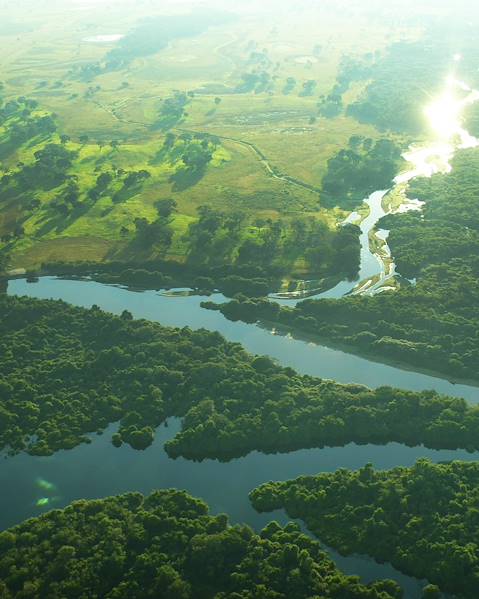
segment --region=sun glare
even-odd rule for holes
[[[461,101],[457,99],[451,89],[449,89],[427,107],[426,106],[425,113],[433,130],[441,139],[448,140],[460,131],[461,127]]]

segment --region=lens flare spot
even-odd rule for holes
[[[56,485],[40,477],[36,479],[36,483],[39,488],[47,491],[51,491],[56,489]]]
[[[50,499],[46,497],[44,497],[37,500],[36,505],[38,507],[44,507],[50,504]]]

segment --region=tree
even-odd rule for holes
[[[444,596],[443,595],[440,590],[436,585],[432,585],[430,584],[423,588],[422,593],[422,599],[442,599],[440,598]]]
[[[173,213],[177,211],[177,203],[174,199],[169,198],[165,199],[158,200],[155,204],[156,208],[159,216],[166,219],[170,218]]]
[[[8,266],[10,259],[10,258],[9,254],[4,251],[0,253],[0,273],[1,273],[5,272]]]

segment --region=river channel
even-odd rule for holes
[[[0,527],[5,528],[46,510],[65,505],[76,499],[101,497],[128,491],[148,492],[156,488],[179,488],[205,500],[214,513],[223,512],[229,514],[232,522],[244,522],[258,529],[273,518],[285,523],[287,519],[283,513],[257,514],[248,503],[248,492],[260,484],[270,480],[286,480],[300,475],[335,470],[341,467],[356,469],[369,462],[378,468],[385,469],[400,465],[411,465],[420,457],[427,457],[434,461],[478,460],[479,454],[462,451],[437,451],[419,447],[410,448],[396,443],[379,446],[350,444],[344,447],[304,450],[283,454],[266,455],[255,451],[245,457],[224,463],[209,459],[198,464],[184,459],[170,460],[163,449],[163,444],[179,430],[181,422],[171,418],[167,426],[159,428],[153,445],[144,452],[135,451],[125,446],[114,448],[109,440],[117,425],[112,424],[103,435],[93,435],[91,444],[60,452],[50,457],[34,457],[22,454],[5,460],[0,465],[0,487],[6,491],[0,495]],[[46,299],[60,299],[77,306],[91,307],[94,303],[105,310],[118,314],[127,309],[135,316],[177,327],[206,328],[220,332],[230,341],[241,342],[250,352],[269,355],[285,365],[291,366],[303,373],[345,382],[361,383],[374,387],[387,384],[413,390],[432,389],[451,395],[464,397],[476,404],[479,400],[479,389],[465,385],[455,385],[442,379],[418,373],[410,372],[284,335],[273,334],[268,330],[247,324],[230,322],[219,313],[202,309],[200,305],[202,298],[198,296],[166,294],[153,291],[139,292],[95,282],[44,277],[34,284],[22,279],[9,281],[8,293]],[[377,578],[392,578],[398,581],[406,591],[406,597],[419,597],[422,583],[399,573],[388,564],[379,564],[364,556],[343,557],[330,550],[330,554],[344,572],[360,575],[365,582]],[[216,294],[211,299],[223,302],[223,296]]]

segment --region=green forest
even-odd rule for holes
[[[324,542],[336,548],[343,554],[368,553],[380,562],[389,561],[397,568],[420,579],[426,579],[459,599],[476,599],[479,584],[478,517],[479,463],[458,462],[435,464],[423,459],[410,468],[399,467],[389,471],[374,470],[370,464],[355,472],[341,469],[335,472],[300,477],[293,481],[267,483],[252,492],[250,497],[255,508],[261,512],[285,508],[290,517],[302,519],[311,531]]]
[[[389,580],[379,581],[367,586],[360,583],[358,577],[348,577],[339,572],[319,544],[300,532],[298,525],[292,523],[283,528],[273,521],[258,534],[247,526],[230,526],[225,515],[209,516],[207,504],[183,492],[174,490],[162,490],[145,497],[138,492],[100,500],[80,500],[61,510],[54,510],[41,517],[31,519],[0,534],[0,594],[3,599],[34,597],[91,599],[96,598],[232,599],[262,598],[267,599],[308,599],[315,596],[333,599],[401,599],[402,593],[397,584]]]
[[[114,317],[95,306],[88,310],[73,307],[63,302],[0,296],[0,392],[0,446],[13,454],[22,451],[37,455],[46,455],[90,441],[86,433],[102,432],[110,423],[119,421],[119,429],[112,440],[116,447],[126,442],[136,449],[144,449],[152,443],[155,429],[170,416],[184,416],[182,431],[164,446],[170,457],[184,456],[191,459],[218,458],[225,460],[244,455],[255,449],[267,452],[287,451],[300,448],[342,445],[352,442],[381,444],[396,441],[412,445],[423,444],[435,448],[479,448],[479,407],[471,406],[461,399],[442,396],[432,391],[414,392],[383,387],[373,390],[360,385],[345,385],[298,374],[290,368],[281,367],[265,356],[254,356],[245,352],[239,344],[227,342],[220,334],[204,330],[172,329],[144,320],[133,320],[129,312]]]

